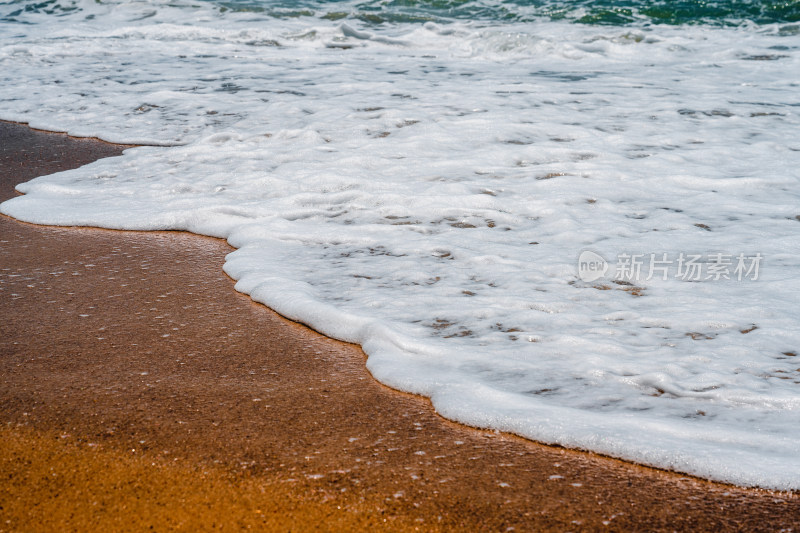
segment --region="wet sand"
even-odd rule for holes
[[[731,487],[585,453],[536,444],[513,436],[461,426],[438,417],[427,400],[388,389],[373,380],[364,367],[365,356],[357,346],[332,341],[237,294],[220,267],[231,248],[222,241],[176,232],[149,233],[35,226],[0,217],[0,531],[198,528],[240,528],[349,530],[383,526],[393,530],[684,531],[768,531],[800,529],[799,495]],[[12,197],[15,183],[119,153],[122,147],[31,130],[21,125],[0,123],[0,198]]]

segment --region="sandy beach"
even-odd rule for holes
[[[800,529],[800,498],[797,494],[740,488],[647,468],[592,454],[541,445],[509,435],[461,426],[438,417],[426,399],[394,391],[376,382],[364,368],[365,356],[359,347],[335,341],[281,317],[233,290],[233,281],[222,272],[223,257],[232,250],[224,241],[176,232],[149,233],[36,226],[1,217],[0,302],[0,441],[0,531],[31,531],[181,529],[351,530],[378,527],[392,530],[591,531],[790,531]],[[14,184],[120,153],[125,147],[31,130],[22,124],[0,123],[0,199],[12,198]]]

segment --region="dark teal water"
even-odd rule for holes
[[[199,0],[215,4],[223,11],[251,11],[281,18],[312,17],[333,20],[346,19],[359,20],[368,24],[442,22],[466,20],[506,22],[523,22],[545,19],[570,21],[581,24],[602,25],[649,25],[654,24],[732,26],[751,24],[793,23],[800,21],[800,0],[362,0]],[[58,15],[72,14],[81,10],[86,0],[12,0],[5,3],[0,19],[14,20],[21,15],[35,13]],[[98,3],[118,3],[107,0],[94,0]],[[174,6],[182,2],[168,2]]]
[[[487,20],[517,22],[532,21],[538,19],[567,20],[578,23],[603,25],[660,24],[680,25],[685,24],[724,25],[787,23],[800,21],[800,0],[655,0],[392,0],[370,0],[358,2],[336,0],[308,1],[286,0],[276,2],[263,0],[230,0],[217,3],[233,10],[265,11],[276,16],[313,16],[331,19],[355,18],[370,23],[413,22],[459,20]]]

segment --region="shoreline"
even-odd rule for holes
[[[6,433],[19,425],[43,435],[70,433],[67,442],[86,442],[118,454],[138,454],[199,469],[214,468],[241,480],[254,479],[281,489],[288,501],[300,500],[336,515],[355,509],[373,525],[428,530],[442,528],[530,529],[767,530],[797,526],[800,504],[798,494],[739,488],[666,472],[592,454],[541,445],[514,436],[470,428],[444,420],[434,412],[428,400],[389,389],[375,381],[366,370],[360,348],[324,337],[269,310],[233,290],[233,283],[220,269],[229,247],[224,241],[176,232],[136,232],[33,226],[2,216],[4,271],[0,272],[4,330],[0,361],[0,412]],[[121,150],[117,145],[30,130],[25,125],[0,123],[2,199],[9,197],[9,183],[81,165]],[[80,460],[92,463],[92,451],[87,449]],[[286,525],[296,524],[298,515],[286,515]]]

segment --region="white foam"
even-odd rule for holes
[[[554,22],[520,25],[469,24],[366,27],[311,18],[277,19],[251,13],[221,13],[208,6],[78,2],[84,11],[58,18],[30,15],[30,25],[2,23],[0,118],[117,142],[159,144],[20,185],[25,196],[2,203],[1,212],[29,222],[129,229],[177,229],[225,238],[236,248],[224,265],[243,293],[332,337],[362,344],[373,376],[392,387],[430,396],[438,412],[454,420],[733,483],[784,489],[800,489],[800,375],[798,309],[799,156],[797,83],[786,73],[800,71],[797,49],[774,28],[749,29],[587,27]],[[610,259],[619,253],[760,253],[764,259],[758,281],[638,281],[639,290],[612,283],[584,283],[577,278],[577,257],[586,248]]]

